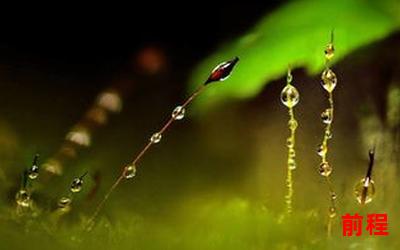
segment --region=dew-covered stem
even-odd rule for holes
[[[17,205],[17,214],[21,214],[22,211],[32,209],[33,203],[32,196],[32,192],[33,182],[38,178],[39,174],[38,160],[39,156],[40,155],[36,154],[30,167],[24,170],[22,176],[21,185],[15,196],[15,200]]]
[[[332,166],[329,162],[327,157],[328,155],[328,143],[332,136],[332,126],[334,115],[334,104],[333,91],[335,88],[337,83],[337,79],[336,75],[330,67],[330,63],[335,51],[333,41],[333,30],[331,36],[331,40],[326,47],[325,52],[325,68],[321,76],[321,84],[324,89],[328,94],[328,100],[329,106],[321,114],[321,120],[325,125],[323,138],[322,142],[318,147],[318,155],[322,158],[319,167],[319,171],[320,175],[324,177],[325,181],[327,184],[329,193],[330,201],[330,206],[328,212],[328,217],[327,232],[329,238],[332,232],[332,226],[334,218],[337,216],[337,209],[336,200],[337,196],[331,178],[331,174],[333,170]]]
[[[239,59],[236,57],[229,61],[219,64],[211,73],[208,79],[193,92],[182,104],[177,106],[172,112],[170,117],[159,130],[152,135],[149,140],[138,154],[134,157],[132,161],[123,168],[120,175],[108,190],[101,201],[96,207],[94,212],[88,221],[85,229],[89,231],[94,226],[94,222],[102,208],[113,192],[124,179],[129,179],[133,178],[136,174],[136,170],[139,162],[152,146],[160,142],[164,133],[174,122],[183,119],[185,115],[186,109],[195,98],[211,83],[217,81],[222,81],[228,78],[233,68]]]
[[[298,124],[294,114],[294,106],[296,106],[300,99],[299,93],[295,87],[291,84],[292,80],[291,70],[288,69],[286,86],[283,89],[281,93],[281,102],[288,108],[288,112],[289,116],[288,126],[290,133],[287,139],[288,154],[287,163],[287,169],[286,184],[287,192],[285,196],[286,212],[289,216],[292,212],[292,199],[294,190],[293,189],[293,177],[292,170],[296,169],[296,165],[295,154],[296,156],[295,147],[295,135]]]

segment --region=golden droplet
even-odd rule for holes
[[[358,202],[362,205],[366,204],[371,202],[375,195],[375,186],[373,180],[369,179],[366,181],[364,177],[362,180],[357,183],[354,189],[354,194]]]
[[[298,122],[296,120],[292,119],[290,121],[289,119],[288,126],[290,130],[295,130],[298,126]]]
[[[72,202],[71,198],[67,197],[63,196],[65,197],[60,198],[58,202],[58,207],[63,208],[64,208],[68,207],[71,203]]]
[[[288,151],[288,155],[289,157],[294,159],[296,155],[296,153],[294,149],[295,148],[290,148]]]
[[[294,142],[293,138],[288,138],[286,142],[288,142],[286,144],[288,148],[292,148],[294,146]]]
[[[32,203],[32,201],[30,195],[27,190],[23,189],[22,189],[18,191],[15,198],[17,204],[22,207],[30,207]]]
[[[184,118],[185,114],[185,108],[181,106],[177,106],[173,111],[171,115],[171,117],[175,120],[180,120]]]
[[[325,177],[330,176],[330,175],[332,172],[333,171],[332,167],[327,163],[329,162],[325,162],[321,163],[319,167],[319,171],[320,175],[325,176]]]
[[[296,163],[294,159],[293,158],[289,158],[288,161],[288,167],[291,171],[292,170],[296,169]]]
[[[134,177],[135,177],[136,173],[136,169],[135,165],[129,165],[125,167],[124,174],[125,179],[130,179]]]
[[[335,89],[337,82],[337,78],[334,72],[330,69],[325,69],[322,74],[321,77],[322,81],[321,83],[323,87],[326,91],[331,92]]]
[[[324,53],[325,51],[325,56],[326,60],[330,60],[332,59],[334,55],[334,51],[335,51],[333,43],[329,43],[326,47]]]
[[[83,183],[83,179],[81,178],[75,178],[72,183],[70,189],[71,192],[76,193],[80,192],[82,189]]]
[[[155,144],[160,142],[162,138],[162,134],[157,132],[158,133],[154,133],[151,137],[150,139],[151,143]]]
[[[30,169],[28,171],[28,177],[32,180],[36,179],[39,175],[39,169],[37,165],[32,165]]]
[[[332,123],[333,117],[333,113],[331,108],[329,108],[327,109],[321,113],[321,119],[323,123],[328,124]]]
[[[328,214],[330,218],[332,218],[336,217],[337,213],[336,208],[334,207],[330,207],[329,210]]]
[[[322,156],[326,155],[328,148],[327,149],[326,145],[322,144],[320,144],[317,149],[317,154],[322,157]]]
[[[289,84],[287,84],[283,89],[281,93],[281,102],[286,106],[289,108],[291,108],[295,106],[299,101],[300,95],[299,97],[299,93],[295,87]]]

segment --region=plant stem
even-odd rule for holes
[[[101,201],[97,206],[93,214],[89,220],[86,227],[87,230],[91,230],[94,222],[105,203],[109,198],[112,193],[118,186],[125,177],[126,168],[125,166],[119,176],[107,192]],[[206,85],[203,84],[196,89],[183,103],[181,106],[183,108],[187,107],[194,99],[198,95],[205,89]],[[142,158],[145,154],[151,147],[154,143],[150,140],[136,156],[131,163],[131,165],[136,165]],[[171,116],[158,132],[159,134],[163,134],[172,124],[176,120]]]

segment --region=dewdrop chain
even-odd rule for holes
[[[374,166],[375,154],[375,145],[374,148],[370,150],[369,151],[369,163],[367,171],[365,177],[358,182],[357,183],[355,187],[354,194],[356,198],[356,199],[360,205],[364,205],[371,202],[373,199],[375,195],[375,186],[374,182],[372,178],[372,171]]]
[[[86,225],[85,229],[89,231],[94,224],[94,222],[105,203],[109,198],[112,193],[117,187],[123,179],[129,179],[133,178],[136,174],[137,164],[151,147],[151,146],[160,142],[162,138],[163,133],[171,126],[174,121],[181,120],[185,117],[185,108],[202,92],[203,92],[208,84],[217,81],[222,81],[228,78],[232,70],[235,65],[240,59],[236,57],[229,61],[219,64],[211,73],[208,79],[200,86],[184,101],[182,105],[176,107],[172,112],[171,116],[158,132],[154,133],[150,138],[149,142],[143,148],[132,161],[132,162],[124,167],[120,175],[107,192],[101,201],[97,206],[93,214]]]
[[[131,163],[127,165],[122,169],[122,173],[120,175],[105,195],[103,199],[96,208],[94,213],[89,221],[89,224],[92,224],[95,219],[103,206],[108,199],[112,192],[113,192],[123,179],[129,179],[133,178],[136,174],[137,164],[151,147],[153,144],[157,144],[161,141],[162,135],[171,125],[175,120],[183,119],[185,112],[185,107],[189,105],[194,98],[196,96],[201,93],[204,89],[206,85],[201,85],[184,103],[182,106],[178,106],[175,108],[171,117],[163,126],[159,131],[155,133],[151,136],[149,141],[131,162]],[[174,111],[179,113],[174,117]]]
[[[325,50],[325,68],[321,76],[322,81],[321,82],[322,86],[328,93],[328,97],[329,107],[321,113],[321,117],[322,121],[325,125],[324,134],[322,142],[318,148],[318,154],[321,158],[321,162],[319,166],[319,172],[321,176],[323,176],[327,184],[329,190],[330,200],[330,206],[328,212],[328,216],[327,233],[330,238],[332,231],[332,226],[334,218],[337,216],[337,211],[336,200],[337,196],[330,176],[333,170],[332,166],[329,163],[327,158],[328,148],[328,143],[332,136],[332,124],[334,116],[334,107],[333,90],[335,89],[337,82],[337,78],[334,72],[329,67],[330,62],[334,55],[333,32],[331,34],[331,41],[327,46]]]
[[[84,178],[88,173],[89,172],[85,172],[84,174],[79,177],[75,177],[70,185],[68,195],[64,196],[59,199],[57,204],[58,208],[58,211],[65,213],[69,212],[71,209],[71,204],[75,195],[80,192],[81,192],[84,182]]]
[[[39,156],[37,153],[34,157],[33,161],[31,166],[23,172],[22,177],[21,186],[17,193],[16,192],[15,200],[17,204],[17,213],[20,214],[25,210],[32,209],[33,203],[32,196],[31,198],[32,192],[32,183],[38,178],[39,174],[39,170],[38,163]]]
[[[293,186],[293,182],[292,171],[296,169],[295,152],[295,135],[298,124],[295,118],[294,111],[294,107],[299,101],[299,93],[295,87],[291,85],[292,79],[291,71],[289,67],[287,75],[287,82],[281,93],[281,101],[288,109],[289,119],[288,123],[288,127],[290,131],[290,135],[287,139],[288,154],[287,165],[287,173],[286,182],[287,194],[285,195],[286,211],[289,216],[292,212],[292,206]]]

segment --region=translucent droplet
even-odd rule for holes
[[[296,120],[292,119],[288,121],[288,126],[290,130],[295,130],[298,126],[298,124]]]
[[[68,207],[71,203],[72,202],[71,198],[67,197],[63,196],[65,197],[60,198],[58,202],[58,207],[63,208]]]
[[[157,133],[159,132],[155,133],[151,136],[150,141],[155,144],[160,142],[162,138],[162,137],[161,133]]]
[[[32,166],[28,171],[28,177],[32,180],[36,179],[39,175],[39,169],[37,165],[32,165]]]
[[[288,156],[291,158],[295,158],[296,154],[294,148],[290,148],[288,152]]]
[[[292,170],[296,169],[296,163],[294,159],[290,158],[288,161],[288,167],[291,171]]]
[[[334,207],[330,207],[329,209],[329,213],[328,214],[330,218],[332,218],[336,217],[337,213],[336,208]]]
[[[328,131],[325,131],[325,135],[327,139],[331,139],[333,136],[332,132],[330,130],[326,130]]]
[[[17,192],[15,199],[18,205],[24,207],[30,207],[31,205],[31,199],[30,195],[26,190],[22,189]]]
[[[125,167],[124,176],[126,179],[130,179],[134,177],[136,174],[136,169],[135,165],[129,165]]]
[[[327,60],[331,60],[333,58],[334,54],[334,45],[331,43],[329,43],[326,48],[324,52],[325,52],[325,57]]]
[[[332,109],[329,108],[327,109],[321,113],[321,118],[322,122],[326,124],[330,124],[332,122],[333,118],[333,116]]]
[[[326,91],[331,92],[335,89],[337,82],[337,78],[334,72],[330,69],[325,69],[323,72],[321,77],[322,81],[322,83],[321,81],[323,87]]]
[[[319,146],[318,144],[317,153],[318,155],[322,157],[322,156],[326,155],[327,151],[327,149],[326,145],[322,144],[320,144]]]
[[[337,194],[335,192],[331,192],[330,196],[331,194],[331,199],[334,200],[338,199],[337,198]]]
[[[185,114],[185,108],[182,107],[182,106],[178,106],[173,110],[172,115],[171,115],[174,120],[180,120],[184,118]]]
[[[320,175],[324,176],[326,177],[331,175],[329,174],[331,174],[333,170],[331,166],[326,162],[322,162],[324,163],[321,163],[319,167],[319,171]]]
[[[287,84],[283,89],[281,93],[281,102],[286,106],[290,108],[294,107],[299,101],[299,93],[295,87],[289,84]]]
[[[294,143],[293,139],[292,138],[288,138],[286,144],[288,145],[286,146],[290,148],[293,147]]]
[[[357,183],[354,189],[354,193],[357,200],[361,205],[371,202],[375,195],[375,186],[373,181],[371,180],[367,181],[366,183],[365,178],[362,179],[362,180]]]
[[[75,178],[72,183],[70,189],[71,192],[76,193],[80,192],[82,188],[83,184],[83,179],[81,178]]]

